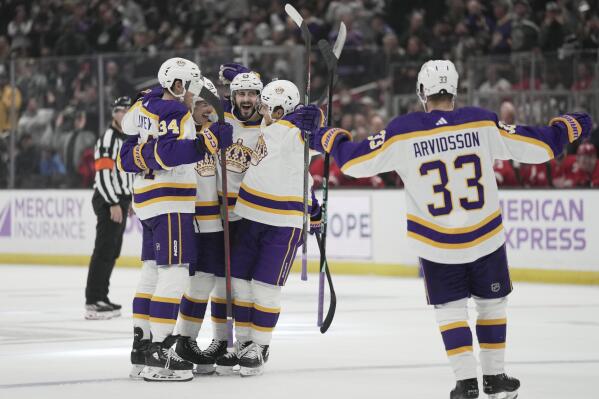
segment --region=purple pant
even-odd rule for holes
[[[273,285],[284,286],[297,251],[302,242],[301,228],[272,226],[244,219],[239,222],[235,237],[235,245],[232,250],[231,259],[231,272],[233,277],[248,280],[254,280]]]
[[[196,261],[196,243],[194,235],[193,222],[194,215],[191,213],[171,213],[169,214],[160,215],[142,221],[143,230],[142,253],[141,257],[142,261],[151,260],[155,260],[158,265],[190,264]]]
[[[508,266],[505,245],[490,254],[469,263],[459,264],[445,264],[437,263],[421,258],[420,262],[426,286],[427,299],[429,304],[436,305],[474,296],[489,299],[505,297],[512,291],[512,286]]]
[[[197,271],[214,274],[219,277],[225,277],[224,242],[224,233],[222,232],[202,233],[195,233],[197,253],[197,259],[190,271],[191,276]],[[230,250],[235,247],[236,232],[240,221],[229,222]]]

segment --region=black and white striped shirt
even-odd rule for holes
[[[111,126],[106,131],[96,142],[94,155],[96,172],[94,188],[100,193],[106,202],[112,205],[117,204],[122,200],[130,201],[132,192],[134,174],[120,172],[116,166],[116,160],[124,140],[126,136]]]

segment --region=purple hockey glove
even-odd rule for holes
[[[550,121],[550,125],[556,125],[558,124],[564,126],[568,134],[569,142],[573,142],[582,136],[584,138],[590,136],[593,124],[590,115],[583,113],[571,113],[558,116]]]
[[[224,122],[225,123],[218,122],[212,123],[209,129],[216,138],[218,142],[218,148],[226,148],[232,145],[233,141],[232,137],[233,133],[233,128],[231,124]]]
[[[311,132],[320,127],[324,125],[324,116],[321,110],[315,105],[309,105],[298,109],[292,113],[286,115],[283,119],[290,122],[303,131],[309,131]]]
[[[219,74],[219,80],[224,84],[230,84],[233,79],[240,73],[247,73],[251,70],[241,64],[233,63],[228,63],[220,65]]]

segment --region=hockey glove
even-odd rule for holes
[[[219,79],[222,84],[226,85],[230,84],[233,79],[240,73],[247,73],[251,70],[241,64],[233,63],[228,63],[220,65],[219,74]]]
[[[216,122],[211,124],[210,128],[208,130],[213,134],[217,141],[217,148],[228,148],[233,142],[232,137],[233,133],[233,129],[232,125],[226,122],[220,123],[222,122]]]
[[[344,129],[331,127],[324,127],[314,131],[310,138],[309,144],[310,148],[321,153],[331,153],[334,145],[337,141],[346,140],[352,141],[352,136],[350,132]]]
[[[303,131],[307,131],[311,132],[320,127],[324,125],[325,117],[321,110],[315,105],[312,104],[298,109],[295,111],[285,116],[283,119],[289,121],[298,128]]]
[[[571,143],[581,137],[589,137],[592,129],[592,119],[587,113],[571,113],[569,114],[565,114],[554,118],[550,121],[550,125],[561,126],[567,132],[569,141]]]
[[[312,205],[310,215],[310,225],[309,234],[321,234],[322,228],[322,209],[320,205],[313,192],[312,193]]]

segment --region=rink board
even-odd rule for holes
[[[599,237],[599,190],[503,190],[500,195],[510,263],[514,280],[590,284],[599,284],[599,245],[594,245],[594,239]],[[0,263],[86,265],[93,248],[95,233],[95,217],[91,203],[92,190],[5,190],[0,193]],[[417,258],[406,236],[405,199],[403,190],[332,190],[330,196],[327,250],[332,270],[337,273],[394,275],[417,276]],[[129,217],[119,266],[138,266],[141,246],[141,225],[135,217]],[[317,270],[316,260],[318,256],[316,242],[311,238],[309,249],[312,270]]]

